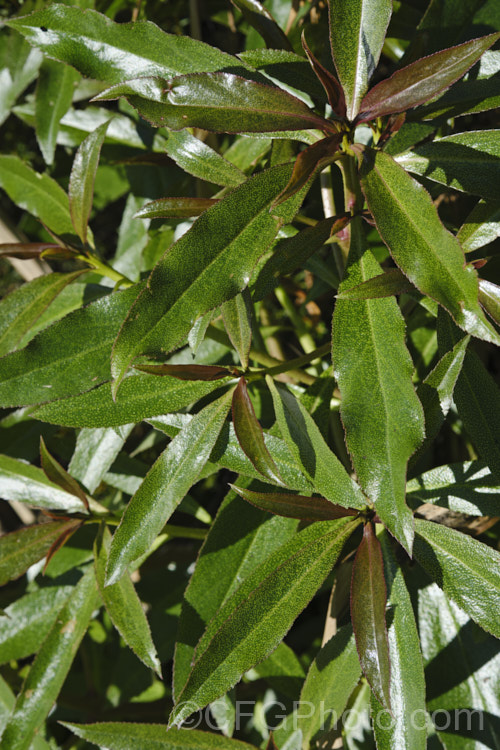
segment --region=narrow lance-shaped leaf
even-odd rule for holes
[[[286,187],[276,200],[276,205],[292,196],[308,183],[317,172],[332,162],[337,158],[342,138],[342,134],[337,134],[327,138],[323,138],[300,153],[295,162],[291,178]]]
[[[457,237],[465,253],[471,252],[492,242],[500,235],[500,201],[492,202],[479,201],[468,216],[458,232]]]
[[[357,286],[346,289],[342,291],[337,295],[337,299],[346,300],[362,300],[379,298],[391,296],[405,292],[410,293],[415,290],[406,277],[399,269],[389,269],[383,273],[366,280]]]
[[[188,131],[170,131],[165,146],[168,155],[187,173],[217,185],[235,187],[245,181],[245,175],[240,169],[202,141],[194,136]],[[180,37],[188,39],[190,37]]]
[[[259,473],[270,480],[279,484],[283,483],[275,463],[265,444],[262,428],[257,418],[249,396],[245,379],[241,377],[233,394],[232,405],[232,414],[234,429],[241,447]]]
[[[59,122],[71,105],[76,85],[80,78],[79,74],[71,67],[49,59],[45,59],[41,67],[38,79],[35,97],[35,110],[36,136],[46,164],[53,164],[54,155],[58,132]]]
[[[470,266],[466,266],[462,250],[456,238],[445,229],[427,191],[387,154],[367,149],[363,151],[361,167],[361,184],[377,227],[395,262],[419,291],[435,300],[448,310],[459,326],[468,333],[494,343],[500,343],[500,337],[486,319],[478,301],[478,282],[475,270]]]
[[[9,64],[4,66],[0,74],[0,126],[7,119],[16,100],[36,77],[40,66],[43,60],[43,56],[39,50],[32,49],[20,35],[12,32],[3,35],[3,61],[8,61]]]
[[[424,415],[412,383],[413,364],[405,345],[405,328],[403,318],[395,299],[380,299],[356,301],[337,299],[332,326],[332,355],[335,375],[341,394],[341,414],[346,436],[346,442],[359,481],[368,498],[373,502],[380,518],[407,550],[411,551],[413,535],[413,517],[405,502],[406,469],[408,460],[424,438]],[[351,245],[345,278],[339,289],[341,294],[378,275],[381,268],[365,244],[359,216],[351,224]]]
[[[217,199],[201,198],[192,198],[181,197],[177,198],[165,198],[152,201],[147,203],[135,214],[135,218],[187,218],[199,215],[217,202]]]
[[[364,525],[363,539],[358,548],[353,566],[351,588],[351,617],[360,663],[373,692],[385,708],[391,709],[390,684],[390,658],[385,613],[387,593],[381,548],[370,522]]]
[[[339,460],[327,445],[318,427],[305,408],[294,395],[284,388],[277,386],[269,375],[266,381],[271,392],[277,421],[284,440],[307,478],[312,482],[314,490],[333,503],[341,506],[361,509],[366,507],[366,502],[357,484],[349,476]]]
[[[353,120],[359,112],[361,101],[368,87],[369,81],[378,63],[392,11],[392,0],[329,0],[330,37],[333,59],[345,95],[348,119]]]
[[[342,118],[346,116],[346,106],[344,93],[336,77],[319,62],[310,49],[306,41],[304,30],[301,37],[302,45],[311,66],[326,92],[330,106],[335,114]]]
[[[230,485],[243,499],[259,508],[280,516],[310,521],[316,521],[333,520],[351,515],[357,515],[356,511],[337,506],[321,497],[306,497],[299,495],[293,495],[280,493],[257,492],[248,489]]]
[[[155,671],[161,677],[161,667],[153,641],[147,619],[130,577],[126,574],[114,585],[105,587],[105,575],[111,542],[111,533],[105,525],[101,525],[94,547],[95,574],[100,594],[109,615],[114,625],[126,643],[144,664]]]
[[[221,311],[226,331],[234,347],[238,353],[239,358],[243,368],[247,370],[249,362],[249,355],[252,338],[252,301],[247,287],[242,292],[226,302],[221,307]]]
[[[500,638],[500,625],[498,615],[500,604],[500,555],[495,549],[460,532],[442,525],[422,520],[416,520],[415,557],[431,577],[443,590],[451,598],[482,628]]]
[[[201,410],[192,420],[173,440],[156,461],[127,507],[121,522],[114,535],[109,555],[106,584],[111,585],[117,582],[128,566],[134,562],[147,551],[162,528],[190,488],[196,481],[211,452],[224,423],[229,409],[232,392],[230,391]]]
[[[1,455],[0,460],[0,496],[6,500],[16,500],[36,507],[57,510],[67,512],[85,512],[85,505],[82,500],[73,493],[69,493],[56,484],[49,480],[41,469],[14,458]]]
[[[135,369],[152,375],[161,376],[170,376],[177,379],[187,381],[212,381],[221,379],[236,374],[230,371],[230,368],[216,365],[198,365],[194,364],[180,365],[170,364],[149,365],[135,365]]]
[[[197,709],[217,698],[238,681],[243,673],[262,659],[277,646],[298,615],[311,599],[335,563],[345,542],[359,522],[355,520],[340,519],[311,525],[299,533],[275,552],[249,576],[226,602],[209,625],[196,649],[194,665],[170,718],[170,724],[178,724]]]
[[[85,245],[87,238],[87,229],[93,201],[94,185],[100,154],[110,120],[108,120],[87,136],[78,149],[73,162],[69,183],[69,202],[72,221],[76,232]]]
[[[78,483],[59,463],[49,452],[46,447],[43,437],[40,437],[40,455],[42,468],[48,479],[52,482],[60,487],[66,492],[80,499],[86,509],[89,507],[88,500],[84,492]]]
[[[257,0],[231,0],[234,6],[240,11],[247,22],[258,31],[268,47],[272,49],[281,49],[292,50],[293,48],[287,37],[268,10]]]
[[[395,72],[392,76],[373,87],[360,103],[360,121],[366,121],[389,114],[401,112],[421,104],[438,95],[465,74],[469,69],[481,56],[490,47],[500,38],[500,33],[494,33],[439,52],[419,60]]]
[[[97,602],[96,584],[93,570],[89,569],[79,581],[69,599],[60,612],[52,629],[43,643],[31,667],[12,714],[2,737],[2,743],[11,750],[28,750],[35,734],[47,716],[57,698],[89,623]]]
[[[497,325],[500,325],[500,287],[497,285],[485,279],[479,279],[479,301],[482,306]]]
[[[69,473],[86,487],[90,493],[94,493],[100,484],[104,476],[118,455],[134,426],[133,424],[126,424],[117,429],[112,428],[90,429],[80,430],[77,439],[75,449],[68,467]]]

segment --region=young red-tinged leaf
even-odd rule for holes
[[[343,119],[346,115],[346,106],[344,92],[337,79],[331,72],[324,67],[314,55],[307,44],[304,30],[301,37],[302,45],[307,56],[311,66],[326,92],[330,105],[334,113]]]
[[[208,208],[218,202],[217,199],[201,198],[177,197],[179,198],[165,198],[152,201],[147,203],[135,214],[135,218],[187,218],[197,216],[201,214]]]
[[[85,506],[80,498],[62,489],[56,484],[48,480],[45,474],[41,469],[9,456],[0,455],[0,496],[6,500],[15,500],[26,503],[35,507],[62,511],[66,513],[73,512],[85,512]]]
[[[21,259],[39,258],[42,252],[49,250],[63,250],[62,246],[52,243],[36,242],[30,243],[0,243],[0,256],[4,256],[13,257]]]
[[[337,295],[337,299],[346,300],[361,300],[381,298],[414,291],[414,287],[410,283],[405,275],[398,269],[389,269],[383,273],[366,280],[357,286],[346,289]]]
[[[180,380],[189,381],[213,381],[233,375],[227,367],[212,365],[195,365],[197,364],[179,365],[159,364],[157,365],[135,365],[134,368],[141,371],[152,375],[161,376],[170,376]]]
[[[494,33],[436,53],[421,59],[395,72],[392,76],[373,87],[363,99],[360,105],[359,121],[366,121],[389,114],[398,113],[417,106],[435,97],[464,75],[469,69],[500,37],[500,33]]]
[[[500,287],[490,281],[483,279],[479,279],[479,301],[483,308],[497,325],[500,325]]]
[[[276,198],[275,206],[286,200],[296,193],[308,183],[317,172],[338,158],[340,145],[342,141],[342,135],[341,133],[325,138],[308,147],[300,153],[295,162],[291,178],[289,182],[281,194]]]
[[[56,521],[26,527],[0,537],[0,585],[4,585],[8,581],[17,579],[33,564],[43,558],[54,543],[66,529],[75,530],[79,525],[80,521],[70,521],[66,520]]]
[[[298,615],[311,599],[334,565],[347,539],[360,522],[351,518],[313,524],[297,534],[267,558],[239,587],[221,608],[208,626],[196,649],[193,668],[170,717],[170,724],[178,724],[195,711],[222,695],[240,679],[243,673],[260,661],[278,645]]]
[[[81,522],[75,526],[70,527],[63,530],[59,537],[55,540],[46,554],[46,557],[43,568],[43,572],[44,576],[50,562],[56,553],[63,547],[73,534],[76,530],[82,526],[83,522]]]
[[[221,310],[224,326],[232,344],[238,353],[242,367],[247,370],[249,362],[249,355],[252,339],[252,300],[247,287],[242,292],[230,300],[223,303]]]
[[[161,680],[161,667],[151,634],[147,619],[130,577],[126,574],[114,585],[105,587],[105,575],[111,542],[111,534],[108,528],[103,524],[100,529],[94,545],[94,558],[96,579],[100,594],[107,611],[114,625],[126,643],[145,665],[156,672]]]
[[[71,67],[50,59],[45,58],[40,69],[35,96],[35,130],[38,143],[46,164],[52,165],[56,146],[60,119],[64,116],[71,105],[76,85],[80,79],[80,75]]]
[[[43,437],[40,437],[40,455],[42,468],[49,480],[60,487],[66,492],[80,499],[86,509],[89,508],[88,500],[84,492],[78,483],[57,461],[49,452],[46,447]]]
[[[143,750],[255,750],[254,746],[241,741],[224,737],[219,734],[193,729],[167,729],[166,725],[128,722],[105,722],[90,724],[76,724],[65,722],[60,722],[69,729],[78,737],[91,743],[113,750],[129,750],[133,747]]]
[[[84,244],[87,242],[88,222],[92,208],[95,178],[102,146],[110,120],[108,120],[88,135],[78,148],[74,158],[69,181],[69,202],[71,217],[74,229]]]
[[[392,11],[392,0],[329,0],[330,38],[333,58],[339,79],[344,91],[347,109],[348,120],[354,120],[360,109],[361,101],[368,87],[369,81],[378,63]]]
[[[114,535],[109,554],[106,585],[116,584],[128,567],[150,548],[156,537],[190,488],[195,483],[213,448],[226,419],[232,395],[230,391],[203,408],[177,435],[153,465],[143,482],[131,500]]]
[[[351,619],[361,666],[373,692],[385,708],[391,709],[390,686],[390,658],[385,613],[387,595],[381,547],[376,537],[371,522],[364,525],[363,539],[357,550],[352,573],[351,590]]]
[[[269,737],[268,743],[266,747],[266,750],[279,750],[274,740],[272,732]]]
[[[333,520],[347,516],[355,516],[358,512],[334,504],[323,498],[277,493],[270,493],[256,492],[248,489],[230,485],[235,492],[248,502],[261,509],[277,515],[309,521],[316,521]]]
[[[494,241],[500,234],[500,201],[490,202],[486,202],[481,200],[475,205],[458,232],[457,237],[465,253],[467,253],[485,246]]]
[[[473,620],[485,630],[500,639],[500,622],[498,616],[500,604],[500,555],[497,550],[463,533],[439,524],[417,519],[415,523],[416,534],[414,551],[416,560],[422,565],[429,575],[457,605],[463,609]]]
[[[265,42],[267,46],[272,49],[277,49],[294,50],[287,37],[268,10],[262,4],[259,0],[231,0],[234,6],[240,11],[247,22],[258,32]]]
[[[89,623],[93,612],[98,603],[96,585],[93,569],[89,568],[74,588],[73,592],[61,610],[56,621],[37,654],[17,699],[15,707],[2,737],[3,746],[12,750],[28,750],[37,731],[41,726],[55,703]]]
[[[256,469],[265,477],[278,484],[284,484],[275,463],[265,444],[262,429],[256,415],[249,396],[245,379],[241,377],[233,394],[232,405],[232,414],[234,429],[241,447]]]
[[[376,152],[368,148],[363,151],[361,167],[361,183],[368,204],[380,234],[397,265],[421,293],[434,299],[447,309],[460,327],[468,333],[496,344],[500,344],[500,337],[485,317],[478,301],[478,283],[476,271],[470,266],[466,266],[463,252],[458,241],[441,223],[437,211],[427,191],[387,154],[381,151]]]

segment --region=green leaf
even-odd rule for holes
[[[145,665],[156,672],[161,680],[161,667],[153,641],[147,619],[130,577],[126,573],[116,584],[109,586],[105,586],[105,575],[111,543],[111,534],[108,528],[102,524],[94,545],[95,574],[100,594],[110,618],[125,642]]]
[[[5,534],[0,539],[0,550],[1,554],[0,565],[0,586],[23,575],[30,566],[44,557],[55,542],[64,534],[69,531],[74,530],[79,526],[80,521],[68,521],[64,520],[45,523],[23,528],[17,531]]]
[[[161,414],[167,414],[185,408],[224,385],[224,382],[182,381],[176,377],[166,376],[160,378],[151,374],[129,377],[124,380],[116,401],[112,397],[111,383],[107,383],[91,391],[77,396],[50,402],[33,411],[32,416],[43,421],[64,426],[97,428],[102,427],[114,427],[137,422]]]
[[[188,678],[195,647],[207,625],[239,586],[241,580],[245,580],[273,553],[294,535],[298,523],[294,520],[273,516],[250,505],[239,498],[234,491],[230,491],[224,500],[200,552],[194,572],[186,589],[179,624],[175,654],[173,687],[175,698],[179,696]],[[217,570],[217,576],[213,576],[214,564]]]
[[[94,189],[94,183],[102,147],[110,120],[108,120],[87,136],[79,147],[73,161],[69,183],[69,206],[74,229],[85,245],[87,239],[88,222],[92,208]]]
[[[89,569],[75,587],[73,592],[60,612],[54,625],[41,647],[31,667],[22,689],[17,699],[15,708],[2,737],[2,743],[11,750],[28,750],[35,734],[47,716],[57,698],[89,623],[97,602],[96,584],[93,570]]]
[[[281,484],[283,483],[275,463],[265,444],[262,429],[256,415],[248,393],[245,379],[241,377],[233,393],[232,404],[232,416],[235,433],[242,449],[260,474],[275,483]]]
[[[279,493],[257,492],[235,486],[230,485],[243,499],[261,509],[280,516],[310,521],[334,520],[349,515],[356,515],[356,511],[351,510],[335,505],[329,501],[319,497],[308,497]]]
[[[477,516],[496,515],[498,511],[498,501],[500,497],[500,482],[485,464],[479,461],[451,464],[437,467],[411,479],[407,484],[407,501],[416,506],[422,503],[430,503],[460,513]]]
[[[381,750],[426,750],[426,690],[423,664],[418,633],[411,600],[405,582],[402,570],[395,558],[388,533],[384,530],[379,537],[383,554],[385,579],[387,585],[389,612],[388,638],[390,663],[390,688],[392,715],[392,720],[389,727],[379,712],[384,709],[376,698],[372,696],[372,717],[377,747]]]
[[[74,493],[69,493],[56,484],[49,480],[41,469],[14,458],[1,455],[0,460],[0,496],[6,500],[16,500],[36,507],[62,511],[66,513],[75,512],[85,512],[85,506],[82,500],[76,497]]]
[[[225,329],[234,347],[238,353],[242,367],[247,370],[249,362],[249,355],[252,338],[252,307],[251,298],[247,288],[242,293],[223,303],[221,307],[221,311]]]
[[[15,705],[15,696],[8,684],[0,675],[0,736],[1,736]]]
[[[346,436],[346,442],[359,481],[368,498],[373,502],[379,517],[407,550],[411,551],[413,532],[413,517],[405,502],[405,487],[407,462],[424,438],[424,414],[412,383],[413,365],[405,345],[405,332],[404,321],[395,299],[382,299],[355,301],[338,299],[336,304],[332,327],[332,355],[335,375],[341,394],[341,414]],[[345,278],[339,289],[342,293],[379,274],[380,267],[367,247],[362,232],[361,219],[355,218],[351,224],[351,244]]]
[[[134,306],[122,327],[114,346],[112,367],[115,380],[119,383],[133,359],[140,354],[157,354],[170,352],[187,334],[198,317],[233,297],[247,285],[252,271],[257,261],[274,239],[283,220],[289,220],[290,207],[284,206],[273,215],[268,209],[290,177],[291,165],[282,165],[268,170],[248,180],[198,218],[190,230],[177,241],[155,267],[148,281],[147,289]]]
[[[60,119],[64,116],[71,105],[76,85],[80,79],[79,75],[73,68],[49,59],[45,59],[41,67],[38,79],[35,98],[35,111],[36,133],[38,143],[46,164],[50,165],[53,163]]]
[[[48,479],[66,492],[80,499],[85,508],[88,510],[88,500],[84,492],[76,481],[47,450],[43,437],[40,437],[40,456],[42,468]]]
[[[217,200],[206,198],[186,198],[165,198],[152,201],[147,203],[136,213],[134,218],[187,218],[200,215],[208,208],[218,201]]]
[[[415,524],[416,533],[414,549],[415,557],[429,575],[443,590],[452,599],[479,625],[485,630],[500,638],[500,625],[498,617],[498,609],[500,605],[500,554],[494,549],[456,530],[438,524],[416,519]]]
[[[68,196],[55,180],[47,175],[36,172],[19,158],[15,156],[1,154],[0,159],[0,185],[16,205],[32,214],[58,235],[67,235],[74,236],[74,232],[70,217]]]
[[[369,207],[382,238],[388,247],[395,262],[414,285],[425,295],[434,299],[447,309],[461,328],[470,334],[498,344],[500,337],[486,319],[478,303],[478,283],[475,269],[465,265],[463,253],[457,240],[443,227],[428,192],[387,154],[366,149],[364,153],[361,168],[361,182]]]
[[[295,162],[291,178],[289,182],[283,191],[276,200],[276,205],[289,198],[304,187],[318,172],[330,164],[340,155],[339,150],[343,135],[339,133],[338,134],[322,139],[309,146],[299,154]]]
[[[90,389],[111,378],[109,358],[112,344],[132,303],[142,286],[136,285],[129,289],[113,293],[71,313],[37,335],[23,350],[12,353],[0,359],[0,405],[4,407],[27,405],[46,402],[58,398],[74,395]],[[125,423],[133,420],[127,419]]]
[[[49,586],[47,587],[20,597],[5,609],[6,616],[0,618],[0,663],[4,664],[12,660],[23,659],[37,652],[41,644],[53,626],[59,612],[73,590],[71,586]]]
[[[481,458],[486,461],[496,476],[500,479],[500,396],[497,385],[475,352],[469,350],[466,354],[460,375],[457,380],[454,391],[454,400],[466,431],[474,443]],[[440,351],[449,350],[461,338],[461,333],[447,314],[440,310],[438,316],[438,342]]]
[[[459,230],[457,238],[460,242],[465,253],[467,253],[485,246],[494,241],[500,234],[500,202],[487,202],[480,200],[472,210]]]
[[[121,723],[106,722],[91,724],[77,724],[60,722],[81,738],[99,746],[104,746],[110,750],[129,750],[132,746],[139,747],[143,750],[254,750],[254,747],[244,742],[224,737],[219,734],[192,729],[167,729],[166,725],[125,722]]]
[[[366,121],[389,114],[401,112],[410,109],[435,97],[464,75],[469,69],[500,37],[500,33],[495,33],[440,51],[416,61],[397,71],[389,78],[375,85],[364,98],[360,105],[360,120]]]
[[[8,353],[16,349],[23,338],[29,331],[42,314],[62,290],[81,275],[83,271],[78,271],[68,274],[52,273],[38,277],[22,285],[0,301],[0,356]]]
[[[170,718],[170,723],[179,723],[197,709],[217,698],[238,681],[243,673],[260,661],[277,646],[298,615],[311,599],[335,563],[346,540],[359,522],[346,519],[336,521],[322,522],[306,528],[268,557],[240,586],[222,607],[208,626],[196,649],[194,665]]]
[[[177,379],[188,381],[212,381],[231,376],[230,368],[214,365],[202,365],[192,364],[180,365],[168,364],[148,365],[135,365],[135,369],[157,376],[171,376]]]
[[[167,521],[189,489],[196,481],[201,470],[208,459],[226,418],[232,395],[230,391],[197,413],[190,423],[176,436],[154,464],[140,487],[128,505],[121,522],[114,535],[110,551],[107,572],[107,586],[116,583],[129,565],[133,563],[148,550],[163,526]]]
[[[114,83],[138,76],[170,76],[182,73],[213,70],[242,65],[234,57],[208,45],[183,35],[167,34],[152,22],[115,23],[105,16],[89,8],[83,9],[55,4],[43,10],[10,20],[8,25],[20,32],[31,44],[40,48],[48,56],[74,66],[83,76]]]
[[[500,287],[493,283],[484,279],[479,279],[479,300],[482,306],[497,325],[500,325]]]
[[[213,149],[187,131],[169,131],[166,135],[166,142],[164,147],[169,157],[187,173],[206,181],[222,186],[235,187],[245,181],[245,175],[239,169]]]
[[[390,681],[390,658],[385,613],[387,594],[381,546],[375,534],[371,523],[366,523],[364,527],[363,538],[358,548],[353,566],[351,588],[351,617],[360,664],[375,696],[385,708],[391,710]]]
[[[460,191],[477,195],[490,199],[500,200],[500,190],[497,177],[500,164],[500,129],[460,133],[444,137],[416,147],[412,150],[398,156],[396,161],[408,171]]]
[[[284,32],[278,25],[269,11],[257,0],[231,0],[234,6],[238,8],[247,22],[258,32],[265,42],[267,46],[274,50],[282,49],[291,50],[292,46]]]
[[[133,428],[134,424],[125,424],[119,430],[111,428],[91,429],[82,429],[78,435],[75,449],[68,468],[69,473],[83,484],[91,494],[97,489],[106,473],[116,458]]]
[[[387,297],[406,292],[411,293],[414,289],[404,274],[398,269],[389,269],[383,273],[369,279],[356,286],[344,290],[337,295],[337,299],[346,300],[363,300]]]
[[[268,685],[274,690],[282,693],[288,697],[296,700],[299,696],[301,687],[304,681],[305,673],[302,665],[299,659],[293,650],[282,641],[274,651],[263,661],[247,673],[244,677],[248,680],[260,678],[265,680]]]
[[[359,112],[361,101],[368,87],[369,81],[378,63],[392,11],[391,0],[329,0],[330,34],[332,53],[336,69],[345,94],[348,120],[353,120]]]
[[[366,502],[358,486],[350,477],[334,453],[330,450],[313,419],[296,397],[283,387],[278,387],[268,375],[266,381],[271,391],[277,422],[283,438],[298,464],[317,492],[333,503],[344,507],[361,509],[366,506]]]
[[[18,97],[36,77],[43,58],[39,50],[32,49],[21,36],[12,32],[8,33],[4,32],[2,36],[3,48],[0,53],[0,125],[6,120]]]

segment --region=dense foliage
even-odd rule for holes
[[[271,750],[322,748],[399,750],[500,748],[500,565],[498,513],[500,493],[500,397],[495,383],[500,339],[500,129],[496,129],[500,99],[500,14],[497,0],[332,0],[317,2],[234,0],[177,1],[81,0],[71,4],[29,1],[4,5],[0,37],[1,211],[0,396],[0,520],[0,744],[6,750],[57,748]]]

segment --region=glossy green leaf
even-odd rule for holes
[[[69,473],[83,484],[92,495],[98,487],[104,476],[111,466],[132,430],[134,425],[128,424],[122,426],[118,429],[111,428],[83,429],[78,433],[75,449],[68,468]]]
[[[41,469],[9,456],[0,456],[0,496],[6,500],[16,500],[36,507],[62,511],[67,513],[74,512],[85,512],[85,504],[73,493],[68,493],[57,484],[49,480]]]
[[[273,690],[278,691],[293,699],[298,699],[305,676],[303,666],[293,650],[282,641],[274,651],[263,661],[256,665],[253,669],[246,673],[245,677],[247,680],[256,679],[264,679]]]
[[[253,746],[241,741],[227,738],[215,733],[202,731],[195,729],[167,729],[166,725],[125,722],[106,722],[91,724],[77,724],[61,722],[83,740],[114,750],[129,750],[132,746],[139,747],[143,750],[254,750]]]
[[[218,201],[217,200],[206,198],[164,198],[146,203],[135,215],[136,219],[145,218],[187,218],[200,215],[208,208]]]
[[[111,532],[102,524],[94,545],[95,574],[100,594],[111,620],[125,642],[145,665],[156,672],[161,677],[161,667],[153,641],[147,619],[130,577],[126,573],[116,584],[109,586],[105,586],[105,576],[111,542]]]
[[[115,532],[109,555],[107,571],[107,586],[117,582],[128,566],[134,562],[147,551],[160,531],[189,489],[196,481],[198,476],[209,456],[225,421],[233,392],[229,391],[218,399],[202,409],[182,431],[176,436],[154,464],[141,486],[128,505],[119,527]]]
[[[171,131],[166,134],[166,143],[164,147],[169,157],[186,172],[191,175],[215,184],[230,187],[235,187],[245,181],[245,176],[241,170],[202,141],[187,131]]]
[[[425,714],[426,706],[426,688],[424,674],[424,668],[416,622],[410,597],[401,568],[396,561],[388,533],[384,530],[379,537],[383,553],[384,571],[387,588],[389,610],[388,635],[390,666],[390,690],[392,715],[390,725],[384,721],[383,708],[376,698],[372,696],[372,717],[377,747],[381,750],[427,750]]]
[[[69,183],[69,204],[72,221],[76,232],[84,244],[86,243],[88,222],[92,208],[94,189],[94,183],[101,151],[109,121],[108,120],[87,136],[79,147],[73,161]]]
[[[55,4],[43,10],[10,20],[9,25],[24,36],[31,44],[38,47],[48,56],[71,65],[85,76],[110,83],[114,83],[138,76],[171,76],[177,74],[213,70],[235,66],[235,58],[215,48],[184,35],[167,34],[152,22],[115,23],[105,16],[92,10]]]
[[[422,503],[430,503],[450,510],[454,512],[477,516],[489,515],[494,516],[498,513],[498,502],[500,495],[500,482],[485,464],[479,461],[449,464],[432,469],[419,476],[412,478],[407,484],[407,501],[416,506]]]
[[[116,401],[112,399],[111,383],[106,383],[91,391],[72,397],[50,402],[36,409],[32,414],[35,418],[54,424],[75,427],[87,427],[91,428],[112,427],[134,423],[161,414],[167,414],[187,407],[223,385],[220,381],[206,382],[202,380],[194,382],[180,380],[176,377],[166,376],[160,378],[148,374],[125,378]]]
[[[500,202],[487,202],[480,200],[472,210],[459,230],[457,236],[465,253],[471,252],[484,246],[494,241],[500,234]]]
[[[88,499],[76,480],[71,476],[49,452],[45,444],[43,437],[40,437],[40,452],[41,466],[49,481],[57,485],[66,492],[73,495],[81,500],[82,504],[88,509]]]
[[[60,610],[72,592],[72,586],[49,586],[20,597],[5,609],[5,616],[0,618],[0,663],[4,663],[25,658],[37,652],[41,644],[53,626]]]
[[[408,171],[458,190],[494,200],[500,199],[500,189],[498,185],[498,172],[500,164],[500,129],[460,133],[444,137],[416,147],[411,151],[397,157],[397,162]]]
[[[283,387],[278,387],[268,375],[266,381],[271,391],[277,422],[283,438],[292,454],[306,476],[313,485],[314,490],[333,503],[345,507],[362,509],[367,505],[358,486],[348,474],[334,453],[330,450],[316,424],[305,408],[294,395]]]
[[[462,369],[454,388],[454,400],[466,431],[475,444],[480,458],[486,461],[496,476],[500,479],[500,396],[496,382],[487,370],[475,352],[470,350],[466,353]],[[440,351],[448,351],[461,337],[461,332],[454,324],[449,315],[440,310],[438,317],[438,342]]]
[[[375,534],[371,522],[364,525],[363,539],[358,548],[353,566],[351,586],[351,619],[361,666],[374,694],[383,706],[391,711],[390,680],[390,658],[385,613],[387,594],[381,546]]]
[[[132,303],[141,288],[141,284],[126,290],[113,293],[71,313],[37,335],[25,349],[10,354],[0,360],[0,403],[2,407],[35,404],[77,394],[97,386],[111,377],[109,360],[112,343]],[[133,420],[127,419],[125,423]]]
[[[389,114],[401,112],[410,109],[435,97],[464,75],[469,69],[500,37],[500,33],[495,33],[440,51],[416,61],[397,71],[389,78],[375,85],[364,98],[360,105],[360,117],[363,121]]]
[[[32,49],[20,35],[10,32],[8,35],[5,31],[2,36],[4,45],[0,55],[0,125],[7,119],[16,100],[36,77],[43,58],[40,50]]]
[[[249,362],[249,355],[252,339],[252,304],[250,295],[248,289],[244,289],[242,293],[223,303],[221,307],[221,311],[225,329],[234,347],[238,353],[242,367],[247,370]]]
[[[361,101],[367,89],[371,77],[378,63],[392,11],[391,0],[329,0],[330,38],[334,63],[345,94],[348,120],[353,120],[359,112]]]
[[[276,200],[277,204],[289,198],[304,187],[315,175],[318,172],[334,161],[339,152],[340,145],[342,141],[342,134],[338,134],[324,138],[309,146],[299,154],[295,162],[291,178],[289,182],[283,191]]]
[[[241,581],[249,577],[261,563],[294,535],[297,524],[295,520],[273,516],[244,502],[231,490],[223,502],[200,552],[194,572],[186,589],[179,624],[175,654],[173,687],[175,698],[179,696],[188,678],[195,648],[207,625],[238,587]],[[213,560],[217,560],[217,577],[213,575]],[[239,576],[233,575],[236,569]]]
[[[232,404],[232,416],[235,433],[242,449],[260,474],[275,483],[283,484],[275,463],[265,444],[263,432],[254,410],[251,400],[249,396],[245,379],[241,377],[233,393]]]
[[[349,515],[356,515],[356,511],[350,510],[333,504],[323,498],[317,497],[307,497],[280,493],[258,492],[230,485],[243,499],[261,509],[280,516],[310,521],[334,520]]]
[[[96,584],[93,570],[89,569],[76,586],[73,592],[60,612],[57,619],[38,653],[32,665],[16,702],[15,708],[2,737],[2,744],[10,750],[28,750],[34,735],[49,713],[60,691],[82,639],[86,631],[97,602]]]
[[[341,395],[341,414],[346,436],[346,442],[359,481],[368,498],[373,502],[380,518],[407,550],[411,550],[413,534],[413,517],[404,500],[407,462],[424,438],[424,414],[412,383],[413,366],[405,344],[405,330],[403,318],[395,299],[382,299],[355,301],[338,299],[336,304],[332,327],[332,355],[335,375]],[[367,247],[362,232],[361,221],[358,217],[351,224],[351,245],[345,278],[339,289],[340,293],[380,274],[380,267]]]
[[[301,611],[311,599],[336,561],[346,540],[359,522],[348,519],[338,519],[309,526],[279,548],[247,578],[221,608],[206,630],[196,649],[194,665],[170,718],[170,723],[179,723],[197,709],[216,699],[240,679],[241,675],[276,647]]]
[[[79,525],[79,521],[54,521],[28,527],[24,527],[17,531],[6,534],[0,537],[0,586],[23,575],[30,566],[44,557],[59,537],[68,531],[76,529]]]
[[[337,299],[346,300],[363,300],[387,297],[406,292],[410,293],[415,290],[404,274],[398,269],[389,269],[383,273],[366,280],[357,286],[345,289],[337,295]]]
[[[265,42],[267,46],[273,49],[283,49],[288,50],[293,48],[283,30],[278,25],[269,11],[257,0],[231,0],[234,6],[240,11],[247,22],[256,29]]]
[[[59,122],[71,105],[76,85],[80,79],[79,74],[71,67],[49,59],[45,59],[41,67],[37,83],[35,99],[35,112],[36,134],[38,143],[46,164],[53,164],[54,154],[57,141]]]
[[[500,342],[500,338],[484,316],[478,302],[478,283],[475,269],[465,265],[463,253],[457,240],[444,228],[429,195],[424,188],[387,154],[367,149],[364,153],[361,169],[362,185],[368,204],[380,233],[396,263],[414,285],[424,294],[434,299],[449,311],[458,325],[468,333],[495,343]]]
[[[177,241],[155,267],[149,279],[147,289],[134,306],[123,326],[114,347],[112,368],[115,379],[119,383],[133,359],[140,354],[157,354],[170,352],[187,334],[198,317],[233,297],[247,285],[252,271],[257,261],[274,239],[281,222],[291,211],[286,205],[276,211],[277,217],[269,212],[270,205],[289,179],[291,169],[290,165],[282,165],[268,170],[250,179],[198,218],[190,230]]]
[[[267,49],[262,47],[255,49],[248,49],[238,54],[238,58],[259,71],[274,83],[278,82],[282,87],[311,104],[313,99],[324,100],[324,91],[320,82],[304,57],[294,52],[281,49]]]
[[[479,300],[482,306],[497,325],[500,325],[500,287],[493,283],[484,279],[479,279]]]
[[[415,557],[431,577],[442,589],[452,599],[482,628],[500,638],[500,629],[498,610],[500,603],[500,555],[496,550],[465,534],[442,525],[416,519],[415,524],[416,532],[414,550]]]
[[[32,214],[41,221],[50,229],[57,234],[62,235],[67,234],[73,236],[74,232],[70,217],[68,196],[55,180],[47,175],[36,172],[19,158],[15,156],[1,154],[0,159],[0,185],[16,205]]]
[[[8,684],[0,675],[0,738],[8,721],[10,714],[11,714],[15,704],[15,696]]]
[[[52,273],[38,277],[24,284],[0,301],[0,355],[4,355],[16,349],[23,338],[46,309],[62,290],[81,275],[81,270],[70,274]]]
[[[194,364],[178,365],[168,364],[148,365],[135,365],[135,369],[157,376],[171,376],[177,379],[187,381],[212,381],[231,376],[230,368],[213,365],[198,365]]]

